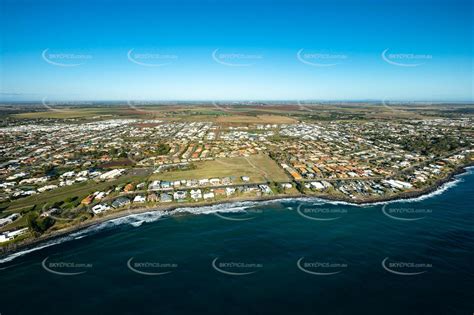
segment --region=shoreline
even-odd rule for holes
[[[337,197],[328,195],[299,193],[290,195],[285,194],[281,194],[266,196],[244,197],[239,197],[223,200],[206,202],[165,205],[159,205],[151,207],[145,207],[133,209],[126,209],[100,217],[95,217],[88,221],[60,230],[49,233],[36,238],[26,240],[0,248],[0,259],[23,250],[34,249],[37,245],[46,244],[46,242],[66,236],[72,233],[81,231],[108,221],[137,214],[160,211],[166,212],[181,208],[195,208],[236,203],[237,202],[251,202],[274,201],[289,199],[306,198],[318,198],[326,201],[341,202],[356,206],[372,205],[392,201],[400,201],[412,199],[424,196],[439,190],[443,185],[453,181],[455,176],[466,173],[468,168],[474,167],[474,162],[461,166],[456,169],[446,177],[437,181],[432,185],[421,190],[402,193],[397,195],[379,198],[369,198],[366,200],[356,200],[346,197]]]

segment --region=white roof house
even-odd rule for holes
[[[233,194],[234,194],[236,189],[233,187],[226,187],[226,195],[229,196]]]
[[[202,193],[200,189],[195,189],[197,190],[192,189],[190,192],[191,198],[195,200],[202,199]]]
[[[311,182],[311,186],[318,190],[320,190],[324,189],[324,185],[317,181],[313,182]]]
[[[108,210],[110,210],[110,207],[106,205],[102,204],[98,204],[94,206],[93,205],[92,210],[94,214],[99,214]]]
[[[146,200],[145,196],[140,195],[136,195],[133,200],[134,203],[142,203],[146,201]]]
[[[186,198],[187,192],[185,191],[178,191],[174,192],[173,196],[175,200],[182,200]]]
[[[209,193],[205,193],[204,192],[203,197],[205,200],[208,199],[213,199],[215,197],[214,192],[207,192]]]

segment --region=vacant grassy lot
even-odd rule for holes
[[[235,178],[234,183],[243,183],[240,176],[249,176],[251,182],[262,182],[267,180],[272,181],[287,181],[288,178],[283,170],[271,159],[267,155],[261,154],[246,157],[222,158],[210,161],[195,162],[196,169],[181,171],[175,171],[155,174],[151,175],[151,179],[170,180],[193,179],[198,179],[218,177],[220,178],[234,176]]]

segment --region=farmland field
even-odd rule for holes
[[[86,119],[91,119],[98,116],[105,118],[106,116],[110,116],[111,119],[113,111],[107,108],[77,108],[57,107],[52,106],[53,109],[51,110],[36,112],[30,112],[12,115],[17,118],[32,119],[44,118],[63,119],[79,118]]]

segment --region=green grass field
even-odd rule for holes
[[[146,180],[147,176],[140,176],[126,175],[120,177],[117,179],[112,181],[100,182],[89,181],[76,184],[71,186],[61,187],[57,189],[39,194],[28,197],[15,200],[8,204],[8,208],[3,212],[10,213],[19,212],[23,210],[31,208],[34,206],[40,207],[47,203],[50,204],[64,200],[70,197],[77,197],[81,200],[91,193],[97,191],[104,190],[114,185],[124,184],[130,182],[140,182]]]
[[[240,176],[249,176],[251,182],[262,182],[267,180],[272,181],[288,181],[288,178],[282,168],[279,167],[276,162],[271,159],[266,155],[261,154],[245,157],[221,158],[209,161],[194,162],[196,168],[191,170],[175,171],[153,174],[150,179],[153,180],[167,180],[198,179],[218,177],[220,178],[233,176],[236,177],[233,183],[243,183]]]

